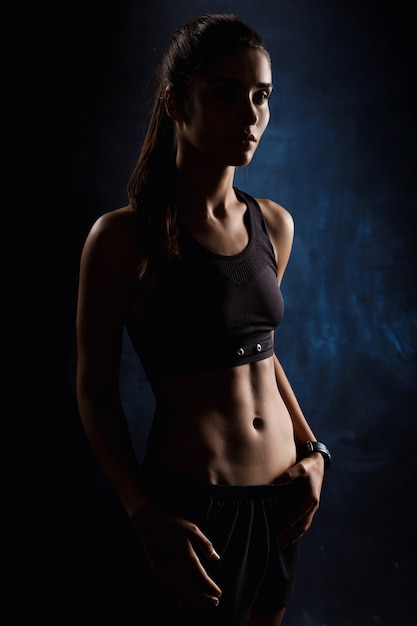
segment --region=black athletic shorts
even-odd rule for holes
[[[142,479],[156,503],[166,512],[183,517],[197,525],[210,540],[221,558],[218,562],[202,558],[202,564],[222,590],[219,606],[206,609],[192,607],[180,608],[174,605],[157,583],[133,529],[128,530],[119,547],[116,577],[105,601],[113,596],[112,610],[108,606],[100,619],[100,624],[111,624],[117,618],[117,626],[158,626],[172,623],[176,620],[183,626],[243,626],[252,613],[268,614],[285,607],[293,593],[300,541],[284,548],[280,544],[279,530],[298,506],[303,496],[296,481],[280,485],[241,486],[215,485],[194,481],[150,463],[142,465]]]

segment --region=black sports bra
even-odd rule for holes
[[[248,246],[240,253],[232,256],[224,256],[212,252],[199,243],[184,227],[180,228],[181,258],[172,260],[167,258],[158,265],[156,285],[144,311],[137,319],[127,325],[129,336],[148,376],[151,381],[162,376],[226,368],[267,358],[273,354],[274,349],[271,331],[278,326],[284,314],[284,303],[277,281],[277,264],[262,212],[256,200],[244,192],[235,189],[237,197],[248,206],[245,215],[249,236]]]

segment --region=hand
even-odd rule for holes
[[[300,491],[303,495],[300,504],[287,520],[281,532],[281,539],[283,546],[287,546],[302,537],[312,524],[313,518],[319,507],[321,491],[324,477],[324,460],[320,453],[314,453],[305,457],[280,476],[276,483],[290,483],[294,481],[299,481]]]
[[[148,507],[145,512],[141,513],[140,520],[132,521],[138,532],[151,566],[159,582],[178,606],[190,604],[203,608],[211,605],[218,606],[221,590],[215,582],[209,577],[200,560],[198,554],[208,559],[216,560],[220,558],[209,539],[205,536],[197,526],[183,518],[164,514],[154,507]]]

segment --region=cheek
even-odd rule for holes
[[[262,132],[264,132],[268,125],[270,120],[270,111],[268,107],[261,115],[260,120],[261,124]]]
[[[215,121],[215,117],[209,106],[202,106],[200,102],[197,101],[189,104],[186,108],[184,112],[185,113],[184,120],[191,132],[199,134],[203,133],[208,128],[212,126]]]
[[[227,135],[230,130],[232,120],[229,121],[225,115],[218,112],[214,109],[209,109],[205,111],[201,111],[201,115],[195,119],[195,125],[194,127],[197,132],[198,136],[206,142],[214,143],[220,139],[223,135]]]

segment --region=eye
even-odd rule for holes
[[[270,97],[271,93],[271,92],[266,90],[262,90],[262,91],[257,92],[254,97],[254,102],[257,104],[263,104],[263,103],[268,101]]]

